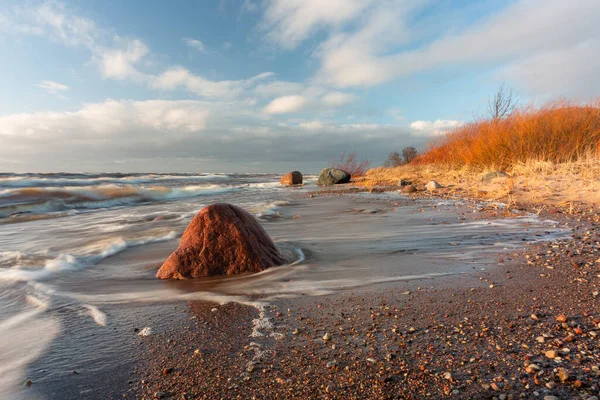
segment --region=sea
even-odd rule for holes
[[[27,390],[48,383],[54,390],[77,369],[100,374],[113,367],[123,348],[114,346],[127,332],[134,338],[157,327],[141,325],[140,318],[157,318],[151,305],[198,300],[249,302],[254,295],[266,300],[297,296],[318,296],[358,287],[416,279],[427,279],[493,267],[498,251],[511,252],[533,242],[564,237],[569,231],[555,222],[543,220],[527,213],[491,220],[479,219],[459,201],[414,200],[396,192],[374,194],[364,193],[343,196],[319,195],[315,175],[305,176],[305,186],[287,189],[279,184],[280,175],[207,173],[187,174],[92,174],[74,173],[24,174],[0,173],[0,398],[61,398],[61,391]],[[173,251],[190,220],[203,207],[214,202],[233,203],[256,215],[289,263],[250,277],[194,280],[190,282],[164,282],[153,277],[163,260]],[[90,392],[89,398],[102,398]],[[501,211],[507,206],[494,204]]]

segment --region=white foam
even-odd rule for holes
[[[82,305],[87,311],[87,312],[97,325],[102,326],[106,326],[107,324],[107,318],[106,314],[99,310],[98,307],[92,305],[86,304]]]
[[[151,327],[144,327],[143,330],[142,328],[138,334],[138,336],[144,337],[149,336],[154,333]]]

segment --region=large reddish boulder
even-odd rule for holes
[[[170,255],[157,272],[156,276],[161,279],[183,279],[217,275],[224,275],[259,272],[276,265],[280,265],[285,262],[273,242],[258,222],[251,214],[236,206],[224,203],[210,205],[204,208],[196,215],[186,229],[180,241],[179,247]]]
[[[286,174],[280,179],[280,183],[283,185],[301,185],[303,182],[303,175],[298,171],[293,171]]]

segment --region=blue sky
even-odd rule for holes
[[[380,165],[389,152],[410,145],[420,148],[452,128],[485,114],[485,102],[504,81],[518,94],[521,102],[539,104],[556,99],[591,100],[599,96],[600,38],[600,4],[597,0],[417,1],[389,0],[300,0],[130,1],[74,2],[8,0],[0,11],[0,156],[0,171],[224,171],[279,172],[294,169],[315,172],[345,151],[354,151]]]

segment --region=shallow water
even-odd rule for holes
[[[456,274],[492,265],[498,251],[511,250],[531,241],[551,239],[565,234],[551,221],[541,221],[529,215],[491,221],[477,220],[471,210],[452,202],[411,201],[396,193],[298,199],[298,192],[315,189],[313,176],[303,189],[281,189],[276,176],[207,174],[191,175],[63,175],[0,175],[0,227],[0,398],[31,398],[33,392],[21,391],[26,378],[34,379],[38,387],[50,382],[55,390],[72,370],[81,368],[99,373],[126,361],[122,350],[132,343],[132,329],[156,313],[159,305],[180,300],[249,301],[250,296],[260,295],[263,300],[302,295],[318,295],[379,283]],[[164,282],[154,278],[155,270],[177,246],[177,240],[195,213],[203,206],[218,201],[226,201],[239,205],[258,216],[290,264],[250,276],[204,279],[180,282]],[[34,392],[41,397],[60,398],[60,392],[38,390]]]

